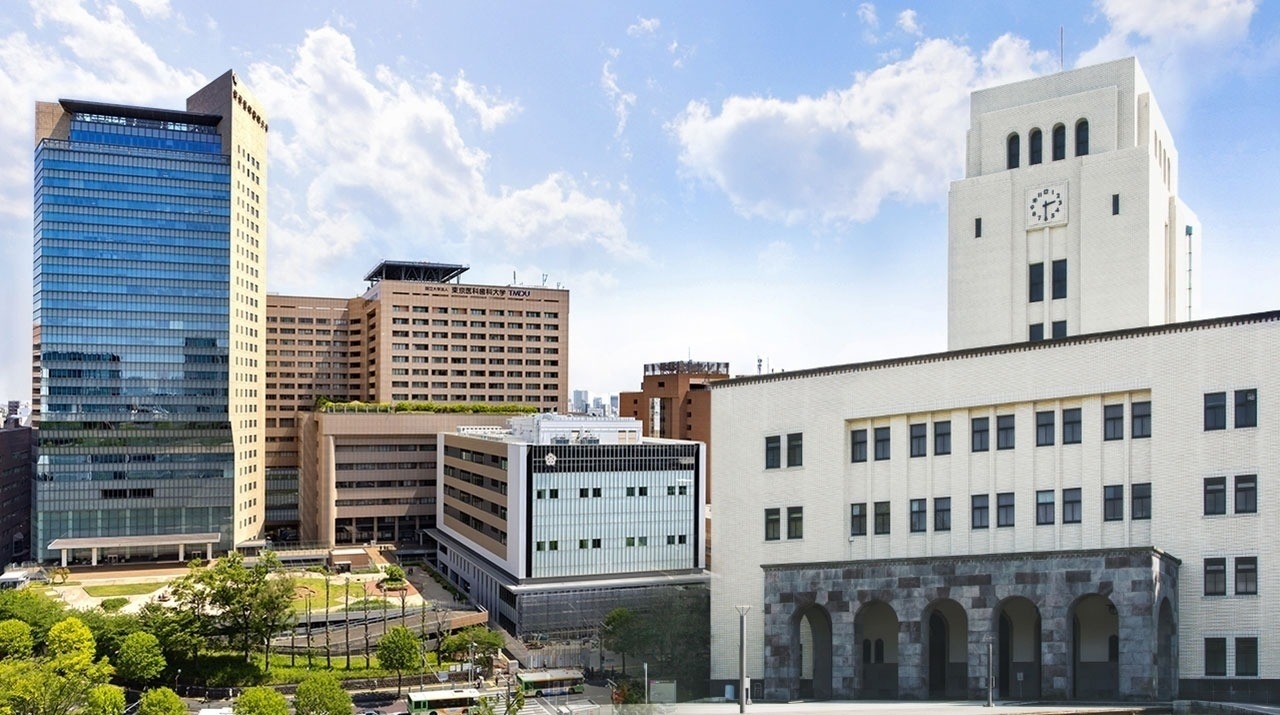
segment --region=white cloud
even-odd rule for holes
[[[652,35],[660,28],[661,22],[659,18],[637,18],[637,22],[629,26],[626,31],[629,36],[636,37],[648,35]]]
[[[518,101],[502,101],[493,97],[484,86],[478,87],[465,79],[464,73],[460,72],[451,90],[458,102],[476,113],[484,130],[491,131],[497,126],[509,120],[521,111]]]
[[[1049,55],[1032,51],[1026,41],[1006,34],[993,42],[979,59],[968,48],[940,38],[921,41],[911,56],[868,73],[859,73],[850,87],[792,99],[732,96],[724,100],[717,114],[706,102],[694,101],[668,126],[680,145],[680,162],[687,175],[702,180],[725,193],[738,213],[787,224],[804,222],[823,224],[870,220],[885,200],[938,201],[944,198],[949,180],[960,174],[965,136],[954,128],[966,125],[969,92],[982,87],[1029,77],[1049,67]]]
[[[867,2],[863,2],[857,8],[857,15],[862,22],[872,29],[877,29],[879,23],[876,10],[874,4]]]
[[[769,276],[777,276],[787,274],[796,262],[797,256],[792,246],[785,241],[778,240],[769,243],[757,256],[757,264],[762,275]]]
[[[611,104],[617,120],[616,130],[614,134],[615,138],[620,137],[624,131],[632,108],[634,108],[636,101],[636,95],[632,92],[628,92],[621,89],[618,83],[618,77],[611,67],[611,62],[606,61],[602,67],[600,85]]]
[[[917,21],[917,13],[911,9],[903,10],[898,16],[897,23],[898,28],[909,34],[918,36],[922,34],[922,30]]]
[[[170,6],[169,0],[130,0],[140,11],[146,19],[165,19],[170,17],[172,10]]]

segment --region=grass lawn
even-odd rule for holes
[[[342,606],[346,601],[344,597],[344,582],[350,590],[350,601],[357,602],[364,594],[362,583],[358,582],[347,583],[338,579],[330,579],[329,586],[329,598],[327,604],[325,600],[325,580],[321,578],[302,577],[294,578],[295,588],[295,597],[292,605],[295,611],[305,611],[307,607],[307,596],[310,595],[311,609],[318,610]]]
[[[107,597],[132,596],[148,594],[163,588],[167,584],[160,582],[151,583],[136,583],[91,585],[82,587],[89,596],[101,598]]]

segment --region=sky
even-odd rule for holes
[[[791,370],[946,349],[946,205],[949,183],[962,178],[970,91],[1136,54],[1151,83],[1180,153],[1181,195],[1203,221],[1203,318],[1280,308],[1280,9],[1261,0],[1063,0],[1059,2],[632,2],[417,2],[89,0],[8,0],[0,13],[0,262],[0,399],[30,398],[33,102],[71,98],[182,109],[190,93],[233,68],[269,115],[267,290],[285,294],[352,296],[364,292],[363,275],[383,259],[466,263],[465,283],[561,286],[570,289],[570,387],[601,396],[639,388],[644,363],[683,359],[730,362],[733,374]]]

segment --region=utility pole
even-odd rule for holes
[[[306,634],[307,656],[307,666],[309,670],[312,666],[312,653],[311,649],[312,643],[312,630],[311,607],[311,595],[309,589],[306,598],[306,615],[307,623]]]
[[[746,631],[746,615],[751,610],[751,605],[739,605],[735,607],[740,616],[739,645],[739,712],[744,714],[747,700],[745,635]]]
[[[344,635],[346,655],[346,668],[349,672],[351,668],[351,658],[350,619],[351,615],[349,607],[350,603],[350,578],[344,577]]]
[[[330,602],[330,574],[328,568],[324,567],[325,593],[325,640],[327,668],[332,671],[331,644],[331,625],[329,616],[330,612],[329,604]]]

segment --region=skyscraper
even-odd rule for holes
[[[188,99],[186,112],[65,99],[36,105],[33,405],[40,430],[32,546],[34,558],[145,558],[182,552],[186,546],[226,549],[258,538],[264,510],[262,388],[265,296],[266,120],[256,101],[229,71]]]

